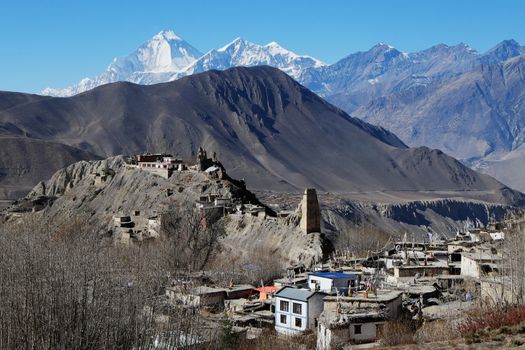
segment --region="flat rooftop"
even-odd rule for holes
[[[490,254],[483,252],[477,252],[471,253],[463,252],[462,255],[463,256],[470,259],[477,261],[490,261],[501,260],[502,258],[503,257],[494,254]]]
[[[403,292],[401,291],[387,290],[379,291],[377,295],[372,293],[368,293],[368,297],[365,297],[364,292],[354,296],[327,296],[322,300],[330,302],[338,302],[336,301],[345,302],[388,302],[394,300],[399,297],[400,297]]]
[[[418,265],[406,265],[396,266],[393,268],[406,269],[423,269],[442,268],[446,268],[448,267],[448,263],[441,262],[437,261],[431,261],[426,265],[422,264]]]

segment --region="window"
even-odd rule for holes
[[[376,335],[379,337],[383,336],[383,324],[376,324]]]
[[[282,324],[286,324],[287,322],[287,316],[285,315],[280,315],[280,323]]]
[[[320,290],[320,281],[313,279],[311,279],[311,283],[314,287],[313,289],[316,291]]]
[[[289,303],[290,302],[286,301],[281,300],[280,303],[280,310],[283,311],[288,312],[289,310]]]
[[[297,303],[293,303],[293,312],[294,314],[298,314],[301,315],[302,313],[302,304]]]
[[[361,326],[362,325],[354,325],[354,334],[360,334],[362,333]]]
[[[302,327],[302,319],[300,318],[295,318],[295,327],[300,328]]]

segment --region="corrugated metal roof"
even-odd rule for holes
[[[341,279],[343,278],[356,279],[359,277],[358,276],[354,274],[350,274],[337,272],[313,272],[315,273],[310,273],[310,275],[326,278],[333,279]]]
[[[291,299],[301,301],[306,301],[312,296],[317,293],[306,289],[298,289],[290,287],[284,287],[276,293],[275,296],[283,298]]]

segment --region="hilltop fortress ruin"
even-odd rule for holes
[[[51,221],[58,220],[65,215],[73,216],[77,213],[89,213],[90,223],[101,235],[115,244],[132,245],[155,240],[161,237],[166,220],[184,208],[201,217],[209,224],[221,221],[228,233],[224,240],[225,246],[235,255],[265,247],[269,251],[278,252],[282,261],[309,264],[324,257],[321,230],[321,214],[315,189],[305,190],[303,199],[295,211],[283,210],[266,206],[259,201],[255,194],[248,190],[245,181],[231,178],[215,154],[210,157],[205,149],[200,147],[193,161],[185,161],[173,155],[164,153],[150,154],[139,154],[129,157],[119,156],[100,161],[80,162],[58,171],[51,179],[36,186],[28,196],[9,208],[4,215],[4,220],[16,220],[34,214]]]

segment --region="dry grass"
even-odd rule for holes
[[[409,320],[403,321],[392,321],[388,322],[384,325],[380,340],[382,345],[391,346],[415,344],[415,335],[417,327],[417,322]]]
[[[459,337],[459,334],[456,327],[450,321],[446,320],[436,320],[438,321],[425,322],[417,331],[416,335],[416,339],[418,344],[422,344],[432,342],[437,342],[441,341],[445,339],[453,339]]]
[[[263,349],[282,350],[295,350],[302,349],[300,350],[315,349],[316,347],[316,337],[314,332],[308,332],[298,336],[286,336],[277,334],[273,329],[265,329],[262,335],[256,339],[252,340],[247,340],[240,343],[238,348],[245,350],[259,350]]]

